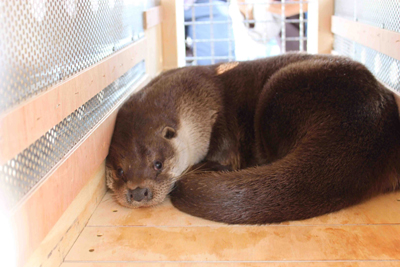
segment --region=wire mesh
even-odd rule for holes
[[[49,87],[94,64],[143,36],[142,13],[144,9],[144,1],[101,0],[63,0],[57,1],[35,0],[22,1],[6,0],[0,2],[0,112],[4,111],[17,104],[41,92],[46,91]]]
[[[389,30],[393,31],[400,32],[400,1],[396,0],[335,0],[335,15],[348,18],[364,23]]]
[[[4,165],[0,165],[0,204],[4,205],[3,210],[9,210],[16,205],[18,201],[22,199],[24,195],[49,173],[54,166],[89,132],[115,105],[120,100],[129,93],[132,86],[145,72],[145,65],[142,61],[91,99],[62,121],[51,129],[34,143]]]
[[[184,9],[185,19],[184,23],[185,29],[186,61],[186,65],[202,65],[239,60],[248,60],[280,54],[286,51],[305,51],[307,38],[307,5],[315,1],[281,0],[185,0]],[[293,11],[293,7],[297,8],[297,12]]]
[[[381,53],[350,40],[340,36],[336,35],[334,37],[334,50],[340,54],[347,56],[362,63],[381,81],[392,88],[400,92],[400,61]]]

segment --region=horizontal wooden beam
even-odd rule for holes
[[[108,153],[110,143],[118,107],[129,97],[129,93],[127,96],[120,100],[116,106],[80,141],[48,175],[25,197],[23,202],[14,210],[11,216],[12,225],[15,227],[15,238],[17,242],[19,261],[18,266],[22,266],[26,260],[42,241],[81,190],[87,183],[93,173],[105,159]],[[139,90],[149,82],[150,78],[146,75],[130,90],[133,92]]]
[[[360,44],[373,49],[398,60],[400,60],[400,33],[384,29],[366,24],[354,21],[336,16],[332,16],[332,32],[338,35],[354,41]]]
[[[86,69],[43,93],[9,111],[0,117],[0,166],[21,152],[44,134],[55,125],[61,121],[130,69],[145,58],[146,54],[146,39],[142,39],[115,53],[91,67]]]
[[[144,29],[148,29],[157,25],[161,23],[162,21],[162,10],[161,6],[157,6],[149,9],[144,12],[143,15]]]

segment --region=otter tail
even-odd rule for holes
[[[192,215],[216,221],[234,224],[261,224],[308,218],[339,210],[358,203],[377,194],[398,189],[400,184],[400,125],[399,112],[393,95],[379,85],[370,72],[361,65],[345,61],[341,64],[324,60],[292,64],[279,71],[271,77],[259,99],[255,121],[259,152],[258,158],[271,163],[256,167],[229,172],[219,171],[189,174],[178,181],[176,189],[170,193],[173,206]]]
[[[400,144],[399,139],[386,140],[387,144],[380,144],[383,151],[359,151],[367,147],[352,148],[345,145],[335,147],[327,147],[329,142],[323,139],[319,141],[306,138],[309,142],[304,142],[286,156],[268,165],[228,172],[222,171],[201,172],[196,174],[189,174],[179,181],[175,189],[171,193],[171,199],[174,206],[184,212],[210,220],[232,224],[261,224],[304,219],[335,211],[353,205],[382,192],[395,190],[399,188],[400,174]]]
[[[345,160],[331,164],[330,159],[316,153],[312,157],[302,156],[302,151],[299,149],[284,158],[269,165],[229,172],[206,172],[190,175],[179,181],[175,190],[171,192],[171,199],[174,206],[182,211],[195,216],[215,221],[233,224],[261,224],[304,219],[339,210],[348,206],[356,204],[363,200],[381,192],[395,189],[399,184],[399,174],[396,170],[388,168],[378,168],[374,171],[363,169],[362,164]]]

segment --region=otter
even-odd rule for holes
[[[126,207],[144,207],[159,204],[169,193],[173,205],[178,209],[189,214],[211,220],[231,224],[263,224],[304,219],[336,211],[361,202],[378,194],[400,189],[400,137],[399,98],[376,79],[365,66],[345,57],[296,53],[252,61],[224,63],[207,66],[191,66],[168,71],[155,78],[144,89],[130,97],[118,113],[107,161],[107,185],[114,193],[116,201]]]

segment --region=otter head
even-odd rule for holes
[[[151,206],[162,202],[172,189],[175,183],[188,168],[204,159],[207,153],[213,124],[215,120],[215,111],[202,110],[206,105],[202,104],[196,109],[196,103],[184,106],[180,100],[179,84],[169,84],[165,81],[149,85],[144,89],[130,98],[123,106],[118,113],[110,148],[106,161],[106,169],[107,185],[114,193],[115,198],[121,205],[132,208],[136,207]],[[185,98],[184,102],[193,102]]]
[[[131,125],[127,122],[122,122],[122,118],[118,118],[108,157],[106,161],[106,177],[108,187],[113,190],[115,199],[122,205],[128,207],[132,207],[151,206],[162,202],[171,189],[175,181],[174,178],[179,176],[179,172],[183,172],[186,166],[181,166],[182,170],[177,170],[177,160],[174,156],[176,152],[172,141],[177,135],[175,128],[169,126],[149,127],[147,132],[144,127],[141,131],[137,131],[130,132]]]

